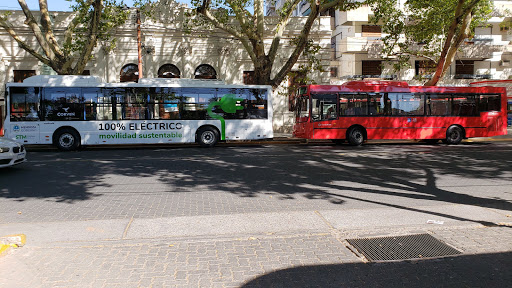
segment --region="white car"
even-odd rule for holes
[[[22,163],[27,161],[26,156],[26,151],[24,146],[10,139],[4,138],[0,138],[0,168],[6,167]]]

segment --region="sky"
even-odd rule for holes
[[[71,2],[64,0],[47,0],[48,4],[49,11],[72,11],[69,7]],[[21,9],[17,0],[0,0],[0,10],[21,10]],[[39,4],[38,0],[26,0],[27,4],[31,10],[39,10]],[[133,6],[133,0],[123,0],[129,6]],[[177,2],[186,3],[190,1],[184,0],[178,0]]]

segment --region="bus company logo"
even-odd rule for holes
[[[57,116],[65,117],[70,116],[74,116],[77,114],[74,112],[69,112],[70,107],[65,107],[64,109],[64,107],[61,109],[65,111],[63,112],[59,112],[58,111]]]
[[[16,125],[13,126],[13,131],[16,132],[20,132],[20,126]]]

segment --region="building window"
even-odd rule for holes
[[[256,84],[254,76],[255,72],[253,71],[243,71],[243,83],[247,85]]]
[[[335,78],[338,77],[338,67],[330,67],[330,76],[331,78]]]
[[[127,64],[121,69],[120,78],[120,82],[137,82],[138,80],[138,66],[135,64]]]
[[[336,53],[337,55],[336,46],[337,46],[336,43],[336,37],[332,37],[331,40],[331,60],[336,60]]]
[[[14,82],[21,83],[23,82],[23,80],[29,77],[36,75],[36,74],[35,70],[14,70]]]
[[[436,68],[436,64],[434,61],[430,60],[418,60],[416,61],[415,62],[415,75],[428,75],[434,73]]]
[[[194,74],[194,78],[197,79],[217,79],[217,74],[214,68],[210,65],[206,64],[202,64],[197,67]]]
[[[158,78],[180,78],[180,71],[177,66],[176,66],[172,64],[163,64],[158,70]]]
[[[382,36],[381,27],[382,26],[374,25],[362,25],[362,37],[380,37]]]
[[[474,61],[472,60],[457,60],[456,62],[455,77],[457,79],[473,79],[474,77]]]
[[[376,60],[371,60],[367,61],[362,61],[362,75],[373,78],[379,78],[382,73],[382,61]]]

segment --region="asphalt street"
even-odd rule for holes
[[[10,250],[0,257],[0,287],[391,287],[510,287],[512,276],[510,271],[512,243],[512,143],[506,139],[479,139],[455,146],[408,143],[371,143],[362,147],[338,146],[322,143],[226,145],[211,149],[192,147],[162,147],[117,149],[95,148],[65,154],[52,150],[29,151],[29,162],[0,172],[0,236],[23,233],[28,237],[25,246]],[[457,256],[395,261],[371,261],[346,241],[352,238],[409,235],[427,233],[463,253]]]

